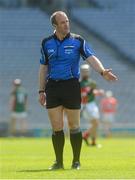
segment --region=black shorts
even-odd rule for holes
[[[79,79],[73,78],[72,79],[66,80],[54,81],[56,80],[48,80],[45,91],[46,95],[46,108],[53,108],[61,105],[65,107],[65,108],[72,109],[80,109],[81,105],[81,99],[80,84],[78,80]]]

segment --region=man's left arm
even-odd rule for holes
[[[24,103],[25,107],[25,111],[27,111],[27,105],[28,105],[27,101],[28,97],[26,93],[25,96],[25,102]]]
[[[113,74],[111,69],[105,69],[102,63],[101,62],[96,56],[92,55],[93,56],[90,56],[86,59],[88,63],[92,66],[92,69],[93,67],[95,71],[96,71],[104,77],[104,79],[108,80],[109,81],[114,81],[118,80],[117,76]]]

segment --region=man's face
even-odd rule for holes
[[[82,70],[81,73],[82,80],[83,79],[87,79],[91,76],[90,75],[89,71]]]
[[[57,24],[56,25],[56,31],[64,35],[65,35],[70,32],[69,20],[68,17],[64,14],[57,14],[56,17]]]

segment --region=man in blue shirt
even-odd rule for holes
[[[52,24],[55,29],[54,34],[44,39],[42,42],[41,50],[42,56],[40,60],[39,79],[39,101],[42,106],[46,106],[51,124],[53,132],[52,137],[52,141],[55,154],[56,158],[56,162],[50,167],[50,170],[63,169],[63,158],[64,138],[63,125],[64,113],[66,113],[68,121],[70,132],[70,140],[73,152],[72,169],[80,169],[80,156],[82,141],[82,134],[80,130],[80,109],[81,99],[79,78],[80,74],[79,67],[80,59],[80,55],[85,60],[100,74],[108,81],[114,81],[118,79],[111,71],[111,69],[105,69],[102,64],[99,60],[94,54],[85,40],[79,35],[74,34],[70,33],[69,19],[65,13],[61,11],[56,11],[58,12],[53,13],[50,19]]]

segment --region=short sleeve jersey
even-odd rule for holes
[[[25,112],[26,111],[25,107],[26,97],[27,99],[27,94],[24,88],[20,87],[18,88],[10,94],[14,96],[15,96],[15,104],[14,111],[17,112]]]
[[[41,48],[41,55],[40,64],[44,65],[48,65],[48,72],[47,79],[62,80],[60,79],[64,80],[74,78],[79,78],[80,74],[79,64],[80,62],[80,56],[85,60],[89,57],[93,55],[94,55],[94,53],[85,40],[79,35],[68,33],[66,37],[62,40],[59,40],[55,34],[52,35],[42,41]]]
[[[95,96],[93,92],[94,88],[95,90],[97,86],[95,81],[90,79],[85,79],[87,80],[83,80],[80,82],[81,88],[81,94],[82,100],[82,104],[85,104],[90,102],[95,101]]]

